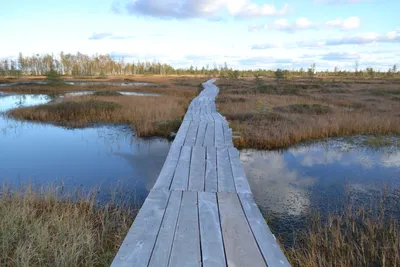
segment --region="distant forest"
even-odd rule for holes
[[[314,75],[316,72],[316,67],[314,63],[308,69],[289,70],[268,70],[264,69],[250,70],[234,70],[228,67],[227,63],[219,66],[215,63],[210,67],[209,65],[199,68],[191,66],[187,68],[175,68],[171,65],[154,61],[136,62],[126,63],[124,58],[116,59],[109,55],[97,55],[89,56],[81,53],[71,54],[66,54],[62,52],[57,57],[52,54],[25,56],[20,52],[18,59],[8,59],[0,60],[0,75],[5,76],[39,76],[46,75],[50,72],[56,72],[60,75],[77,76],[95,76],[122,75],[142,75],[146,74],[159,75],[201,75],[216,76],[235,79],[240,77],[255,76],[262,76],[275,77],[277,71],[281,72],[285,78],[292,76],[300,77]],[[340,70],[336,67],[331,71],[327,70],[318,72],[318,76],[362,76],[371,78],[388,76],[387,77],[398,76],[399,73],[396,65],[384,72],[375,70],[371,67],[364,70],[358,69],[358,62],[355,62],[354,70]]]

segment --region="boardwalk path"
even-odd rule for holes
[[[203,83],[204,90],[191,103],[170,150],[165,163],[155,184],[143,205],[112,264],[113,267],[127,266],[134,267],[166,267],[195,266],[214,267],[227,266],[231,267],[290,266],[255,203],[237,151],[232,145],[232,131],[223,117],[216,110],[215,99],[219,90],[213,83],[215,79]]]

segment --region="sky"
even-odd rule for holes
[[[124,57],[125,61],[156,60],[178,67],[222,65],[225,61],[229,67],[237,69],[279,68],[292,69],[307,68],[314,62],[319,70],[331,69],[354,70],[357,61],[360,68],[372,67],[378,70],[386,71],[395,64],[400,65],[400,22],[398,18],[400,7],[399,0],[255,0],[74,0],[62,1],[40,0],[0,0],[0,59],[17,57],[19,51],[26,55],[50,53],[58,54],[62,51],[66,53],[109,54],[116,58]]]

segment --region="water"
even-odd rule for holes
[[[95,85],[101,85],[122,86],[130,86],[149,85],[153,83],[145,82],[115,82],[95,81],[65,81],[65,84],[72,85],[82,86]],[[42,85],[49,84],[45,81],[32,81],[28,82],[20,82],[4,83],[0,83],[0,87],[12,86],[17,85]]]
[[[385,187],[390,191],[400,189],[400,150],[397,145],[378,148],[372,148],[365,145],[368,138],[362,136],[349,139],[340,138],[308,144],[282,151],[267,151],[241,150],[240,156],[256,200],[264,216],[268,217],[270,226],[275,233],[283,236],[284,240],[290,241],[290,234],[305,227],[306,220],[312,210],[318,210],[323,216],[336,211],[340,211],[344,204],[350,201],[355,205],[368,207],[372,203],[377,207]],[[396,196],[388,207],[392,214],[400,219],[400,195]]]
[[[51,98],[46,95],[13,95],[1,94],[0,99],[0,183],[12,184],[17,186],[24,183],[31,183],[35,185],[44,185],[49,183],[64,184],[67,189],[79,187],[88,191],[100,186],[100,196],[105,197],[116,188],[121,189],[123,194],[132,198],[135,203],[141,203],[145,198],[152,187],[164,162],[170,146],[167,140],[158,138],[142,139],[135,136],[130,127],[122,125],[117,126],[109,125],[90,128],[73,130],[46,124],[16,121],[7,117],[4,112],[10,109],[21,106],[30,106],[50,102]]]
[[[161,94],[149,93],[136,92],[122,91],[115,91],[123,95],[134,96],[162,96]],[[97,91],[75,91],[71,92],[64,93],[66,94],[60,97],[62,98],[65,96],[77,96],[90,95],[96,92]]]

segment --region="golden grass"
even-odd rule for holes
[[[286,254],[293,266],[318,267],[322,266],[326,267],[335,266],[339,267],[356,266],[400,266],[400,226],[398,221],[392,218],[385,217],[384,207],[381,209],[379,214],[375,214],[363,208],[354,209],[349,205],[344,213],[331,215],[326,222],[321,222],[321,218],[319,214],[314,214],[311,219],[309,229],[299,234],[295,241],[294,247],[285,249]]]
[[[218,80],[221,90],[217,103],[219,110],[229,121],[234,132],[241,137],[235,140],[235,145],[239,147],[249,147],[263,149],[270,149],[286,147],[307,140],[362,134],[400,134],[400,106],[395,98],[400,90],[400,85],[388,83],[383,85],[375,81],[371,83],[354,83],[350,82],[342,83],[327,81],[321,81],[310,87],[302,81],[288,81],[278,86],[272,79],[264,81],[264,89],[258,90],[254,80],[244,79],[234,83]],[[383,94],[377,94],[377,89],[382,90]]]
[[[151,76],[141,78],[155,83],[154,85],[142,86],[79,86],[69,87],[65,85],[45,86],[41,85],[29,86],[17,86],[8,88],[9,90],[20,92],[28,90],[32,93],[49,92],[55,93],[70,90],[96,90],[97,94],[77,97],[65,97],[63,103],[53,103],[31,107],[20,108],[10,111],[9,115],[17,119],[45,122],[50,122],[59,125],[71,127],[83,127],[96,122],[131,124],[139,136],[161,136],[168,137],[171,132],[176,132],[184,116],[191,99],[197,95],[200,84],[204,78],[199,78],[155,77]],[[162,94],[162,96],[121,96],[115,91],[130,91],[154,93]],[[114,106],[106,105],[113,102]]]
[[[13,190],[4,187],[0,189],[0,266],[109,266],[131,225],[137,210],[112,201],[101,206],[96,206],[94,194],[82,194],[75,192],[71,195],[61,192],[60,188],[50,186],[39,190],[34,190],[29,186],[24,189]]]
[[[54,103],[32,107],[27,107],[15,109],[9,112],[10,116],[19,119],[48,122],[71,127],[83,127],[95,122],[114,123],[131,124],[139,136],[148,136],[152,135],[167,136],[173,131],[177,130],[188,106],[190,99],[178,96],[165,96],[161,97],[149,96],[118,96],[114,97],[106,96],[83,96],[79,97],[66,97],[65,101],[60,103]]]

